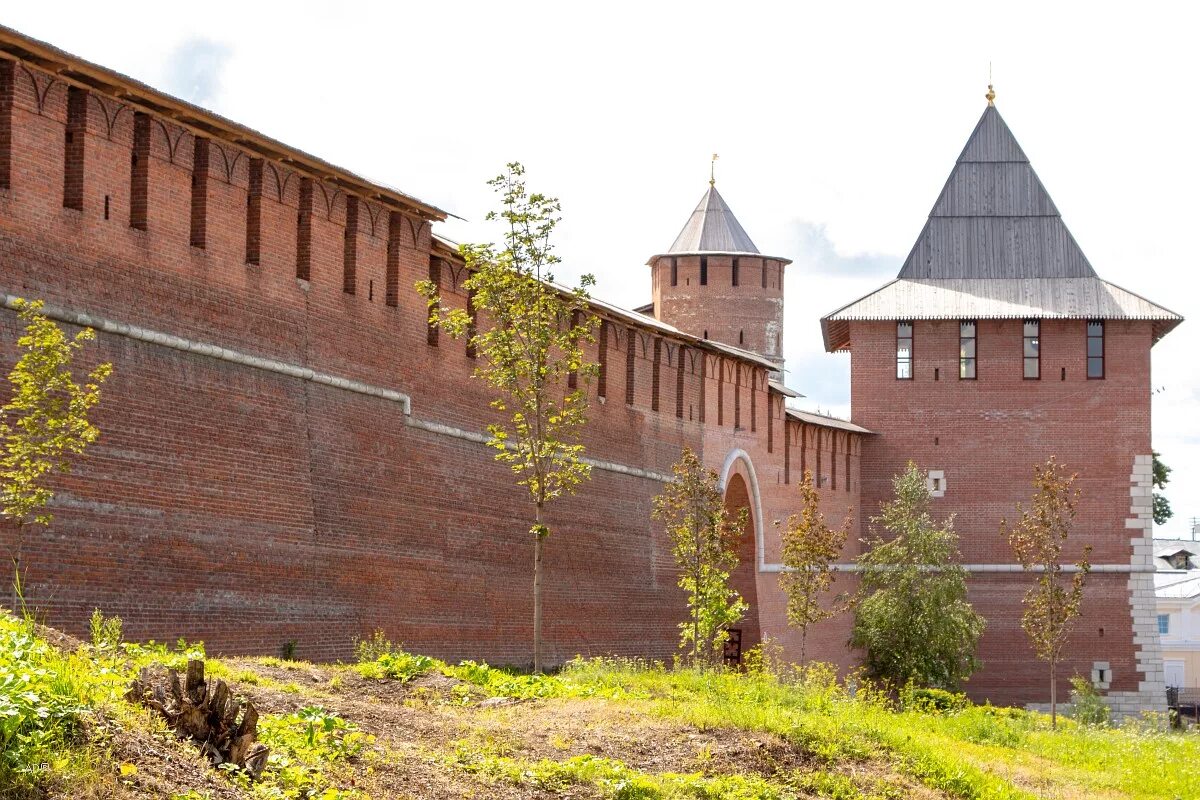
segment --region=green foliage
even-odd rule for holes
[[[745,509],[737,519],[731,519],[724,505],[717,474],[704,468],[696,454],[686,446],[673,469],[675,478],[653,502],[653,517],[664,522],[680,577],[678,584],[687,594],[688,619],[679,625],[681,636],[680,647],[686,652],[692,664],[720,663],[723,645],[728,637],[728,627],[740,620],[748,607],[736,590],[729,586],[729,575],[737,565],[737,540],[747,520]]]
[[[352,761],[364,756],[375,740],[352,723],[318,706],[308,706],[293,714],[264,716],[260,718],[258,728],[259,740],[272,749],[260,783],[249,785],[242,774],[233,771],[231,776],[253,791],[253,797],[272,800],[306,800],[313,797],[322,800],[347,800],[364,797],[361,792],[339,788],[331,771],[341,762]]]
[[[94,367],[82,385],[73,377],[73,360],[86,343],[95,337],[94,331],[84,328],[72,340],[58,325],[41,313],[43,302],[19,300],[15,304],[26,327],[16,344],[23,351],[8,377],[13,390],[10,399],[0,410],[0,514],[18,525],[18,543],[13,558],[18,579],[25,524],[49,525],[53,517],[46,509],[54,494],[50,486],[53,477],[70,471],[70,457],[82,454],[87,445],[98,439],[100,431],[88,419],[89,411],[100,401],[100,386],[111,373],[111,363]],[[14,581],[14,605],[17,589]]]
[[[862,578],[850,644],[866,651],[866,664],[873,675],[897,685],[908,683],[954,689],[979,666],[975,651],[985,623],[967,601],[966,574],[959,562],[958,538],[954,531],[952,517],[940,523],[934,521],[929,511],[930,498],[925,479],[912,461],[904,472],[894,478],[895,499],[883,505],[880,515],[871,519],[891,536],[885,540],[872,530],[868,551],[857,559]]]
[[[508,415],[507,421],[489,426],[497,459],[508,463],[535,502],[542,503],[570,491],[590,474],[590,467],[579,459],[584,451],[577,434],[585,421],[586,395],[582,388],[563,392],[570,374],[591,375],[596,367],[585,361],[581,345],[594,340],[595,318],[588,314],[588,288],[595,280],[585,275],[578,289],[564,290],[554,286],[553,267],[560,262],[550,241],[562,209],[558,199],[526,190],[523,165],[511,162],[504,173],[488,182],[501,195],[502,211],[487,214],[487,219],[506,223],[503,249],[491,244],[460,247],[470,275],[462,286],[473,295],[474,310],[488,322],[480,326],[465,309],[446,307],[430,282],[418,283],[418,290],[430,300],[431,324],[439,325],[454,337],[466,337],[483,361],[476,374],[499,392],[493,408]]]
[[[1163,525],[1174,515],[1169,501],[1164,494],[1153,492],[1152,497],[1152,509],[1154,522],[1158,525]],[[1160,454],[1156,451],[1152,451],[1152,479],[1154,487],[1161,490],[1165,488],[1166,483],[1170,480],[1169,476],[1172,471],[1171,467],[1167,466],[1161,459]]]
[[[584,358],[583,344],[593,341],[598,319],[589,313],[587,288],[595,283],[590,275],[583,276],[579,287],[571,290],[555,287],[552,269],[560,262],[551,241],[562,208],[556,198],[526,190],[523,165],[514,162],[488,184],[501,195],[502,211],[487,214],[488,221],[502,221],[506,226],[503,249],[492,244],[460,246],[469,276],[463,283],[479,319],[466,309],[446,306],[432,281],[419,282],[416,289],[429,300],[431,325],[439,326],[455,338],[465,337],[482,362],[474,374],[497,391],[491,405],[504,419],[488,426],[490,446],[498,450],[494,458],[508,465],[534,505],[534,612],[533,641],[534,671],[541,671],[541,591],[542,549],[549,530],[542,517],[545,504],[571,491],[590,476],[591,466],[583,460],[584,446],[579,436],[586,421],[587,396],[577,379],[593,376],[597,366]]]
[[[1092,682],[1080,675],[1074,675],[1071,679],[1072,688],[1071,692],[1072,716],[1081,725],[1106,727],[1110,722],[1110,709],[1103,701]]]
[[[1026,571],[1035,574],[1034,585],[1024,594],[1022,624],[1038,659],[1045,661],[1050,665],[1051,710],[1052,724],[1057,721],[1056,665],[1060,662],[1075,622],[1082,610],[1083,589],[1090,567],[1088,562],[1091,546],[1086,545],[1073,573],[1068,579],[1061,563],[1062,554],[1072,527],[1081,492],[1073,486],[1078,475],[1069,473],[1051,457],[1045,464],[1034,466],[1034,493],[1029,509],[1017,504],[1018,520],[1012,525],[1002,519],[1000,531],[1007,536],[1017,558]]]
[[[831,607],[822,603],[821,597],[830,591],[834,577],[833,564],[840,555],[848,537],[852,519],[848,516],[840,528],[832,529],[825,523],[823,514],[819,511],[819,495],[814,485],[811,471],[805,470],[800,484],[801,514],[789,516],[781,531],[782,549],[782,563],[787,570],[780,577],[780,585],[787,597],[787,615],[789,624],[801,630],[800,662],[805,662],[808,626],[837,615],[842,609],[837,602]]]
[[[32,790],[45,785],[54,773],[68,772],[80,761],[83,722],[88,713],[92,690],[87,684],[88,672],[77,657],[63,655],[38,638],[31,623],[0,613],[0,796],[6,788],[14,792],[24,789]]]
[[[116,651],[122,643],[122,621],[119,616],[105,617],[99,608],[95,608],[89,622],[90,635],[91,643],[96,650],[103,652],[109,652]]]
[[[437,667],[441,663],[428,656],[412,654],[396,649],[381,653],[374,661],[360,662],[355,668],[363,677],[375,679],[388,679],[406,682]]]
[[[376,661],[380,656],[400,650],[386,636],[383,630],[377,628],[368,638],[355,640],[355,653],[357,663],[362,664]]]
[[[173,649],[166,644],[150,640],[145,643],[137,643],[127,642],[121,643],[120,648],[136,668],[153,664],[161,664],[171,670],[186,670],[188,660],[206,660],[206,668],[211,676],[219,677],[221,673],[211,671],[214,669],[221,670],[217,662],[207,659],[203,642],[190,643],[180,638]]]
[[[540,674],[524,674],[511,670],[493,667],[485,663],[466,660],[456,666],[444,668],[443,673],[476,686],[491,696],[525,699],[557,697],[566,695],[562,682],[557,678]]]
[[[934,688],[921,688],[909,683],[900,691],[900,704],[903,709],[924,713],[952,713],[960,711],[970,706],[970,702],[965,694]]]

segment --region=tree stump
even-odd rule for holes
[[[185,682],[181,685],[178,673],[161,666],[143,668],[130,686],[125,698],[155,710],[163,715],[179,737],[193,741],[214,766],[229,762],[242,768],[256,781],[266,765],[269,749],[257,741],[257,726],[258,714],[250,701],[241,706],[222,679],[210,684],[204,680],[204,661],[192,659],[188,663]]]

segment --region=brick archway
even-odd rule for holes
[[[757,479],[753,464],[745,450],[732,450],[727,456],[721,472],[721,482],[725,498],[725,508],[734,516],[744,508],[748,511],[746,523],[738,542],[739,565],[731,574],[731,586],[737,590],[749,607],[741,622],[736,626],[741,632],[741,649],[743,653],[761,642],[757,593],[757,574],[763,561],[761,504]]]

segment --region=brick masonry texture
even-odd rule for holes
[[[432,220],[208,132],[203,135],[101,90],[72,86],[34,66],[0,59],[0,294],[43,299],[54,308],[117,322],[86,351],[87,366],[106,359],[116,368],[95,417],[103,436],[57,485],[53,526],[26,534],[27,596],[53,623],[79,635],[94,607],[121,616],[132,639],[204,639],[214,653],[275,653],[292,640],[303,659],[348,658],[355,638],[379,628],[409,648],[444,657],[522,663],[529,658],[532,547],[526,498],[478,439],[491,418],[486,387],[470,376],[476,363],[463,342],[431,335],[415,281],[434,278],[450,304],[467,308],[461,261],[433,237]],[[1011,563],[997,523],[1028,491],[1031,464],[1052,454],[1082,472],[1086,508],[1078,527],[1098,562],[1137,566],[1130,509],[1132,456],[1149,452],[1149,327],[1133,323],[1108,326],[1109,379],[1083,380],[1083,323],[1045,323],[1042,382],[1021,382],[1019,323],[981,323],[979,381],[956,382],[957,326],[917,323],[917,380],[894,381],[894,330],[865,324],[853,327],[855,413],[872,437],[788,418],[763,364],[600,310],[606,324],[588,356],[601,362],[602,379],[585,384],[592,406],[584,439],[590,457],[604,464],[578,494],[553,504],[546,558],[546,639],[550,660],[609,653],[667,658],[674,653],[683,602],[666,536],[650,518],[651,501],[684,445],[694,448],[727,485],[730,505],[752,508],[734,581],[754,605],[742,628],[747,644],[769,636],[795,657],[800,637],[786,625],[778,579],[779,544],[775,524],[796,511],[797,484],[806,469],[817,474],[825,516],[856,520],[844,562],[858,554],[864,523],[908,458],[946,472],[950,491],[934,505],[939,513],[958,512],[966,562]],[[761,263],[743,258],[736,288],[727,262],[712,258],[707,294],[672,293],[655,278],[660,318],[692,333],[705,316],[715,321],[709,335],[775,358],[783,289],[776,273],[761,287]],[[1113,692],[1136,693],[1161,673],[1145,631],[1142,578],[1126,573],[1093,576],[1067,674],[1110,661]],[[989,625],[972,694],[1007,703],[1044,700],[1046,681],[1018,626],[1024,575],[979,574],[970,589]],[[845,647],[850,619],[845,614],[810,631],[808,655],[851,667],[858,656]],[[0,308],[0,364],[13,363],[19,319]],[[856,579],[840,574],[836,591],[852,591]],[[4,524],[0,544],[11,548],[16,531]],[[157,333],[196,344],[170,348]],[[121,324],[156,334],[123,336]],[[695,265],[680,263],[681,284]]]

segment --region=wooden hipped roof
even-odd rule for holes
[[[1182,317],[1140,296],[1100,279],[1076,242],[1018,142],[994,105],[988,105],[968,140],[896,280],[822,318],[822,328],[827,351],[849,349],[849,320],[1062,318],[1067,319],[1140,319],[1154,321],[1155,342],[1182,321]]]

